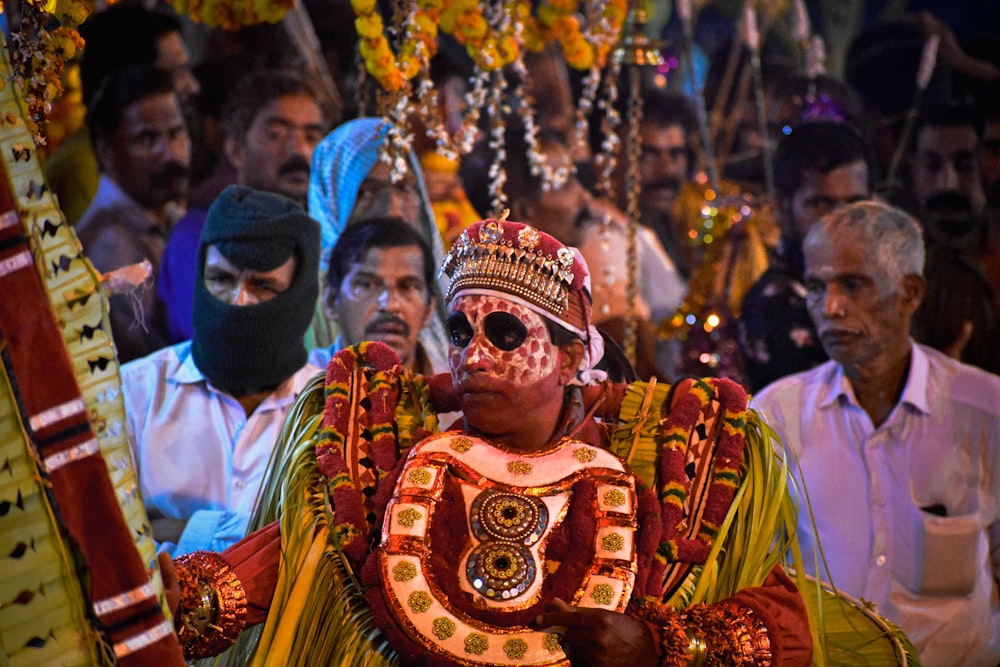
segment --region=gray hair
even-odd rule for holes
[[[923,275],[925,256],[923,236],[919,223],[911,216],[901,209],[880,202],[865,201],[854,203],[827,215],[810,231],[809,236],[822,232],[830,239],[840,234],[849,234],[873,247],[879,268],[893,281],[897,281],[908,275]]]

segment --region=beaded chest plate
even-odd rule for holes
[[[410,639],[426,649],[463,665],[568,665],[556,634],[513,623],[485,623],[467,605],[501,614],[525,610],[546,600],[542,588],[552,568],[561,565],[545,560],[548,540],[563,522],[574,499],[574,486],[583,478],[596,488],[596,500],[590,503],[594,529],[586,538],[594,555],[581,569],[583,576],[573,583],[572,604],[623,612],[629,601],[636,573],[635,544],[636,495],[633,476],[611,452],[568,439],[548,451],[530,455],[506,450],[480,439],[449,432],[424,440],[412,448],[387,508],[380,547],[380,578],[387,607],[394,620]],[[432,525],[446,484],[458,485],[466,519],[463,532],[447,538],[461,541],[461,556],[448,576],[456,577],[462,600],[450,599],[443,586],[430,566]]]

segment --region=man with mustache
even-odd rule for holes
[[[122,366],[121,375],[128,430],[143,498],[152,520],[153,537],[166,549],[182,553],[202,548],[223,548],[243,536],[281,425],[300,391],[322,369],[308,362],[304,338],[319,291],[315,278],[319,253],[319,226],[297,204],[283,196],[230,185],[209,209],[197,254],[198,281],[194,289],[194,337]]]
[[[283,195],[306,207],[312,155],[315,148],[341,110],[323,107],[317,92],[309,82],[294,72],[271,70],[250,73],[242,80],[225,106],[222,118],[225,157],[235,169],[237,184]],[[195,261],[201,230],[205,223],[206,210],[194,209],[175,226],[164,253],[162,270],[157,281],[157,294],[166,306],[169,336],[174,343],[193,336],[191,298],[196,280]]]
[[[639,209],[641,222],[655,232],[662,246],[685,279],[690,276],[693,261],[686,236],[688,229],[687,223],[675,219],[675,204],[683,186],[689,180],[692,166],[689,138],[696,130],[696,118],[691,102],[683,95],[648,86],[643,90],[641,123],[639,129],[640,153],[639,166]],[[616,201],[623,208],[627,200],[625,170],[626,161],[622,155],[615,175]],[[628,114],[624,106],[621,111],[623,121],[619,134],[624,138],[627,131]],[[620,104],[624,105],[628,95],[622,95],[619,99]]]
[[[152,66],[170,76],[182,107],[186,112],[192,100],[199,92],[200,86],[190,67],[190,56],[182,35],[182,24],[174,12],[148,8],[138,3],[108,3],[90,15],[79,30],[86,44],[79,67],[81,93],[83,104],[89,107],[102,82],[112,72],[122,67],[139,64]],[[57,147],[44,164],[46,180],[59,201],[60,208],[69,224],[76,226],[98,191],[100,171],[91,142],[89,129],[85,123]]]
[[[77,226],[78,237],[89,259],[100,272],[107,272],[148,260],[156,277],[167,238],[180,212],[177,202],[185,200],[187,192],[190,143],[179,99],[171,76],[148,65],[134,65],[115,71],[107,77],[88,108],[88,124],[101,175],[97,193]],[[142,289],[131,306],[122,293],[111,298],[111,324],[119,358],[123,362],[143,356],[167,344],[164,312],[151,289]]]
[[[917,135],[911,166],[913,190],[927,242],[927,295],[915,318],[915,338],[940,350],[948,350],[962,360],[993,372],[1000,372],[1000,352],[995,343],[1000,331],[995,294],[986,274],[987,202],[983,184],[979,146],[982,127],[977,111],[970,106],[952,104],[930,108]]]
[[[986,199],[983,187],[979,156],[979,139],[981,132],[981,124],[973,107],[961,105],[946,105],[929,108],[917,134],[914,153],[910,162],[913,190],[928,242],[953,246],[973,246],[979,244],[985,228]]]
[[[777,380],[755,398],[773,425],[781,427],[800,464],[812,511],[799,513],[798,526],[807,572],[823,576],[827,568],[837,589],[869,604],[908,633],[925,665],[994,667],[1000,660],[1000,610],[997,606],[997,578],[1000,574],[1000,481],[994,466],[1000,458],[1000,377],[961,363],[910,338],[910,323],[924,295],[924,244],[918,223],[903,211],[880,203],[860,202],[830,214],[816,224],[804,241],[807,305],[830,360],[814,369]],[[825,560],[817,564],[812,544],[821,543]]]
[[[414,372],[430,374],[434,371],[417,337],[433,315],[434,302],[434,262],[430,248],[413,226],[398,217],[374,217],[348,226],[331,250],[323,297],[325,314],[338,324],[340,333],[332,347],[314,349],[310,358],[316,365],[325,366],[333,352],[364,341],[378,340],[385,343],[398,354],[403,365]]]

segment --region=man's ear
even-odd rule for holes
[[[337,320],[336,311],[336,303],[338,294],[333,292],[333,291],[329,285],[324,285],[322,296],[322,309],[325,316],[331,320]]]
[[[568,384],[576,375],[585,352],[584,345],[582,341],[578,339],[574,340],[561,346],[560,349],[562,353],[559,375],[560,384],[564,386]]]
[[[223,143],[223,150],[225,157],[237,172],[241,172],[244,165],[244,157],[242,145],[232,137],[226,136]]]
[[[95,144],[94,153],[97,160],[100,172],[107,174],[113,172],[113,142],[107,139],[98,139]]]
[[[903,277],[901,288],[901,293],[903,297],[905,306],[911,316],[917,311],[924,298],[926,290],[926,281],[922,276],[915,274],[910,274]]]

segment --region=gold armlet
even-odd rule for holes
[[[181,590],[179,607],[175,619],[175,627],[187,659],[197,659],[217,655],[232,645],[244,628],[246,621],[246,596],[244,588],[227,562],[217,554],[201,551],[178,557],[174,564]]]
[[[690,639],[688,652],[692,657],[691,666],[702,665],[709,667],[734,665],[740,667],[773,667],[771,641],[765,624],[753,609],[728,601],[713,605],[696,605],[683,613]]]

